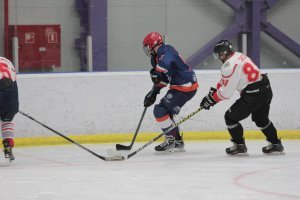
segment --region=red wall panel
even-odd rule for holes
[[[19,45],[19,68],[47,68],[60,67],[61,63],[61,34],[60,25],[18,25],[10,27],[10,37],[18,37]]]

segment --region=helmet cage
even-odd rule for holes
[[[145,45],[144,44],[143,49],[146,55],[150,57],[155,54],[153,49],[150,48],[149,45]]]

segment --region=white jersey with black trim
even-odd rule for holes
[[[13,64],[7,59],[3,57],[0,57],[0,79],[7,77],[5,78],[9,78],[13,81],[16,81],[16,74]]]
[[[262,77],[260,73],[259,69],[253,62],[250,58],[243,54],[238,52],[234,52],[229,59],[228,58],[222,66],[221,69],[222,78],[217,85],[217,92],[212,96],[218,101],[228,99],[233,95],[235,90],[240,92],[248,85],[255,82],[260,81]]]

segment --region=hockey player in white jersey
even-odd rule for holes
[[[1,132],[3,140],[2,143],[4,148],[4,152],[5,158],[12,162],[15,158],[12,152],[12,148],[14,147],[14,126],[13,119],[19,108],[18,95],[18,88],[16,80],[16,75],[14,67],[12,63],[7,59],[3,57],[0,57],[0,112]]]
[[[273,124],[269,119],[270,104],[273,96],[269,80],[266,74],[261,74],[259,69],[250,58],[243,54],[238,52],[234,52],[231,43],[227,40],[221,40],[215,45],[214,52],[214,56],[219,58],[223,63],[221,70],[222,75],[221,79],[215,88],[211,88],[209,94],[202,99],[200,106],[204,109],[209,110],[211,106],[213,106],[222,100],[229,99],[233,94],[236,89],[240,94],[240,98],[225,112],[225,121],[233,143],[232,147],[226,149],[227,155],[245,154],[247,153],[247,149],[243,135],[243,127],[239,122],[251,115],[252,119],[258,127],[259,127],[269,143],[269,145],[262,148],[263,153],[267,154],[275,152],[283,152],[284,148],[277,136],[277,131]]]

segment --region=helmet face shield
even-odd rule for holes
[[[217,53],[213,52],[213,57],[216,61],[219,57],[219,53]]]
[[[146,45],[142,47],[144,48],[143,49],[146,55],[150,57],[154,54],[153,50],[148,47],[150,46]]]

